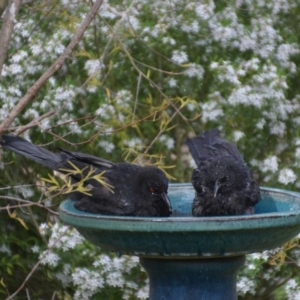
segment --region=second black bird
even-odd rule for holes
[[[84,185],[87,190],[89,195],[78,192],[74,192],[71,197],[74,202],[75,208],[86,212],[103,214],[127,216],[169,216],[172,212],[170,201],[167,195],[168,185],[168,180],[165,175],[160,169],[150,166],[143,167],[127,163],[122,163],[116,164],[98,157],[78,152],[72,152],[61,150],[61,153],[53,153],[41,147],[34,145],[27,141],[17,136],[11,135],[3,135],[0,144],[4,149],[9,150],[30,159],[51,169],[65,174],[75,166],[82,171],[84,177],[93,169],[94,174],[99,174],[104,171],[103,175],[106,183],[112,186],[112,191],[104,185],[93,179],[87,180]],[[82,179],[82,175],[77,173],[70,175],[72,183],[78,183]]]
[[[190,152],[196,163],[197,167],[193,172],[192,177],[192,183],[196,192],[195,198],[193,202],[192,210],[193,216],[210,216],[254,214],[254,206],[260,201],[260,190],[251,173],[237,149],[234,145],[220,138],[219,130],[215,129],[204,133],[192,139],[188,139],[186,142]]]

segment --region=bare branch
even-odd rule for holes
[[[26,5],[31,3],[35,1],[33,0],[22,0],[22,5]]]
[[[18,12],[21,5],[22,0],[10,0],[6,9],[6,14],[5,12],[4,20],[0,33],[0,42],[1,40],[0,47],[0,77],[1,77],[3,65],[5,60],[12,34]],[[1,1],[0,8],[0,16],[1,14],[1,5],[3,1]]]
[[[56,110],[52,110],[37,118],[33,120],[26,125],[19,127],[15,133],[17,135],[21,134],[22,133],[28,129],[35,126],[39,125],[42,120],[51,116],[55,114],[56,114],[57,111]]]
[[[65,62],[70,56],[75,48],[82,38],[87,28],[97,13],[99,9],[103,2],[103,0],[97,0],[92,7],[82,23],[77,30],[73,38],[62,55],[58,58],[40,78],[35,82],[33,86],[29,88],[27,92],[24,96],[12,110],[6,119],[5,119],[0,126],[0,135],[5,131],[14,120],[25,108],[33,99],[40,89],[55,72],[60,69]]]
[[[1,17],[4,11],[8,4],[8,0],[0,0],[0,17]]]
[[[34,202],[15,197],[8,196],[4,196],[0,195],[0,199],[1,199],[13,201],[20,203],[16,205],[8,205],[5,207],[0,207],[0,211],[3,210],[7,210],[13,208],[18,208],[36,206],[46,210],[52,214],[57,216],[60,214],[56,211],[55,211],[48,207],[38,202]]]

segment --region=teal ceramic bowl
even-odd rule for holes
[[[258,252],[278,247],[297,235],[300,231],[300,194],[284,190],[268,188],[261,188],[262,199],[255,209],[255,215],[239,216],[205,217],[192,217],[191,208],[194,195],[194,190],[191,184],[170,184],[168,193],[173,207],[173,213],[171,217],[123,217],[86,213],[75,209],[71,200],[67,200],[62,203],[59,210],[61,220],[65,223],[73,226],[88,240],[98,246],[103,250],[112,251],[122,254],[136,255],[140,256],[172,258],[216,257],[242,255],[247,253]]]

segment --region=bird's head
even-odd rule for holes
[[[245,180],[248,178],[246,172],[245,165],[239,161],[236,161],[233,157],[229,156],[225,156],[220,159],[216,160],[212,163],[210,179],[213,184],[213,198],[217,198],[218,194],[222,193],[223,194],[229,193],[230,191],[234,191],[242,189],[245,185]]]
[[[139,184],[138,188],[142,191],[143,196],[147,201],[151,201],[152,207],[156,210],[157,214],[161,216],[168,216],[172,213],[172,209],[171,205],[170,200],[167,194],[168,190],[168,180],[164,172],[158,168],[154,167],[146,166],[148,167],[143,167],[137,175]],[[149,205],[149,203],[146,204]]]

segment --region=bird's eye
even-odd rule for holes
[[[224,183],[229,180],[229,176],[227,175],[223,176],[225,177],[220,178],[220,182],[223,183]]]
[[[152,194],[153,193],[155,192],[155,189],[152,187],[150,187],[149,190]]]

